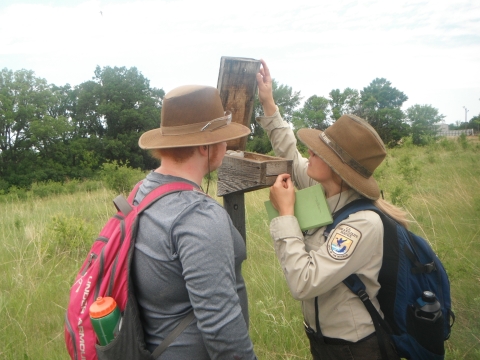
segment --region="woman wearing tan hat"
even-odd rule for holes
[[[248,332],[248,313],[247,294],[241,272],[241,266],[246,257],[245,242],[233,225],[227,213],[216,201],[204,194],[200,187],[203,177],[220,166],[226,150],[226,141],[246,136],[251,132],[247,127],[231,122],[231,114],[224,112],[218,90],[212,87],[191,85],[179,87],[166,94],[163,100],[161,127],[142,134],[139,140],[140,148],[151,150],[153,156],[162,161],[160,167],[146,176],[135,199],[138,203],[153,189],[165,183],[181,181],[191,184],[198,191],[184,191],[167,195],[146,210],[140,217],[132,265],[132,275],[141,314],[147,348],[152,352],[193,308],[195,317],[191,323],[162,354],[161,359],[256,359]]]
[[[324,131],[305,129],[298,130],[297,137],[308,147],[309,159],[303,158],[296,148],[296,138],[289,124],[282,120],[273,99],[272,90],[272,80],[267,66],[262,59],[262,67],[257,77],[259,96],[265,115],[256,119],[267,132],[277,156],[293,159],[293,179],[287,174],[279,176],[270,191],[270,199],[281,216],[271,220],[270,230],[274,243],[274,247],[292,294],[296,299],[301,301],[307,334],[313,359],[381,359],[380,349],[371,317],[360,299],[341,282],[355,272],[366,285],[367,291],[375,307],[379,309],[377,294],[379,289],[378,274],[382,264],[383,248],[383,225],[379,216],[371,211],[359,211],[340,223],[328,234],[324,234],[325,227],[312,229],[302,233],[294,214],[295,192],[294,185],[300,189],[321,183],[332,215],[349,203],[362,197],[373,200],[376,206],[405,225],[406,219],[404,212],[379,198],[380,192],[373,173],[386,156],[385,146],[375,130],[365,121],[355,115],[344,115]],[[399,359],[392,348],[388,347],[388,359]],[[334,242],[339,234],[346,245],[340,247]]]

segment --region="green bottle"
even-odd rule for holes
[[[96,301],[90,306],[90,319],[98,339],[101,346],[105,346],[114,339],[118,332],[118,327],[121,316],[120,312],[114,299],[110,297],[98,297]]]

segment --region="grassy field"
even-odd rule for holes
[[[19,196],[0,196],[0,318],[0,359],[68,359],[63,338],[63,320],[70,287],[92,241],[104,223],[114,212],[112,201],[116,193],[101,186],[91,186],[81,191],[52,195],[32,191]],[[480,146],[476,137],[468,141],[444,140],[424,148],[410,146],[389,150],[387,159],[375,175],[387,199],[401,205],[412,215],[412,230],[428,239],[444,264],[449,274],[452,289],[453,307],[457,318],[450,340],[446,342],[448,359],[480,359]],[[273,250],[263,203],[268,197],[268,188],[246,194],[247,244],[248,259],[244,267],[250,302],[250,332],[259,359],[310,359],[308,345],[302,329],[302,317],[299,303],[291,298]],[[215,182],[210,187],[210,194],[215,193]]]

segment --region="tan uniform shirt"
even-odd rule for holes
[[[383,225],[379,216],[371,211],[360,211],[341,222],[326,239],[324,235],[325,227],[310,230],[304,235],[300,229],[297,219],[293,216],[280,216],[271,220],[270,229],[276,253],[293,297],[302,301],[303,314],[306,322],[316,331],[314,300],[318,296],[319,318],[321,330],[324,336],[355,342],[369,335],[375,331],[370,315],[359,298],[341,282],[351,274],[356,273],[364,283],[374,306],[380,311],[376,296],[380,287],[377,278],[382,263],[383,245]],[[302,157],[296,147],[296,138],[289,124],[282,120],[278,111],[269,117],[258,117],[257,120],[267,132],[277,156],[293,160],[293,180],[297,188],[301,189],[317,183],[306,174],[308,160]],[[327,199],[332,214],[360,196],[355,190],[348,190]]]

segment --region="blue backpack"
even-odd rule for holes
[[[397,353],[401,358],[420,360],[424,359],[433,360],[443,360],[445,355],[444,341],[449,338],[455,317],[451,309],[450,283],[447,274],[441,262],[426,240],[411,232],[378,209],[369,199],[359,199],[348,204],[334,215],[334,222],[326,228],[327,234],[351,214],[363,210],[370,210],[376,212],[382,220],[384,227],[384,240],[383,261],[378,280],[381,286],[377,298],[384,316],[384,320],[378,313],[365,292],[365,286],[355,273],[343,281],[347,287],[360,297],[370,314],[375,327],[383,359],[387,359],[385,346],[392,342]],[[424,313],[421,309],[438,310],[434,313]],[[433,292],[438,302],[432,303],[430,298]],[[389,335],[390,339],[383,337],[385,333]]]

